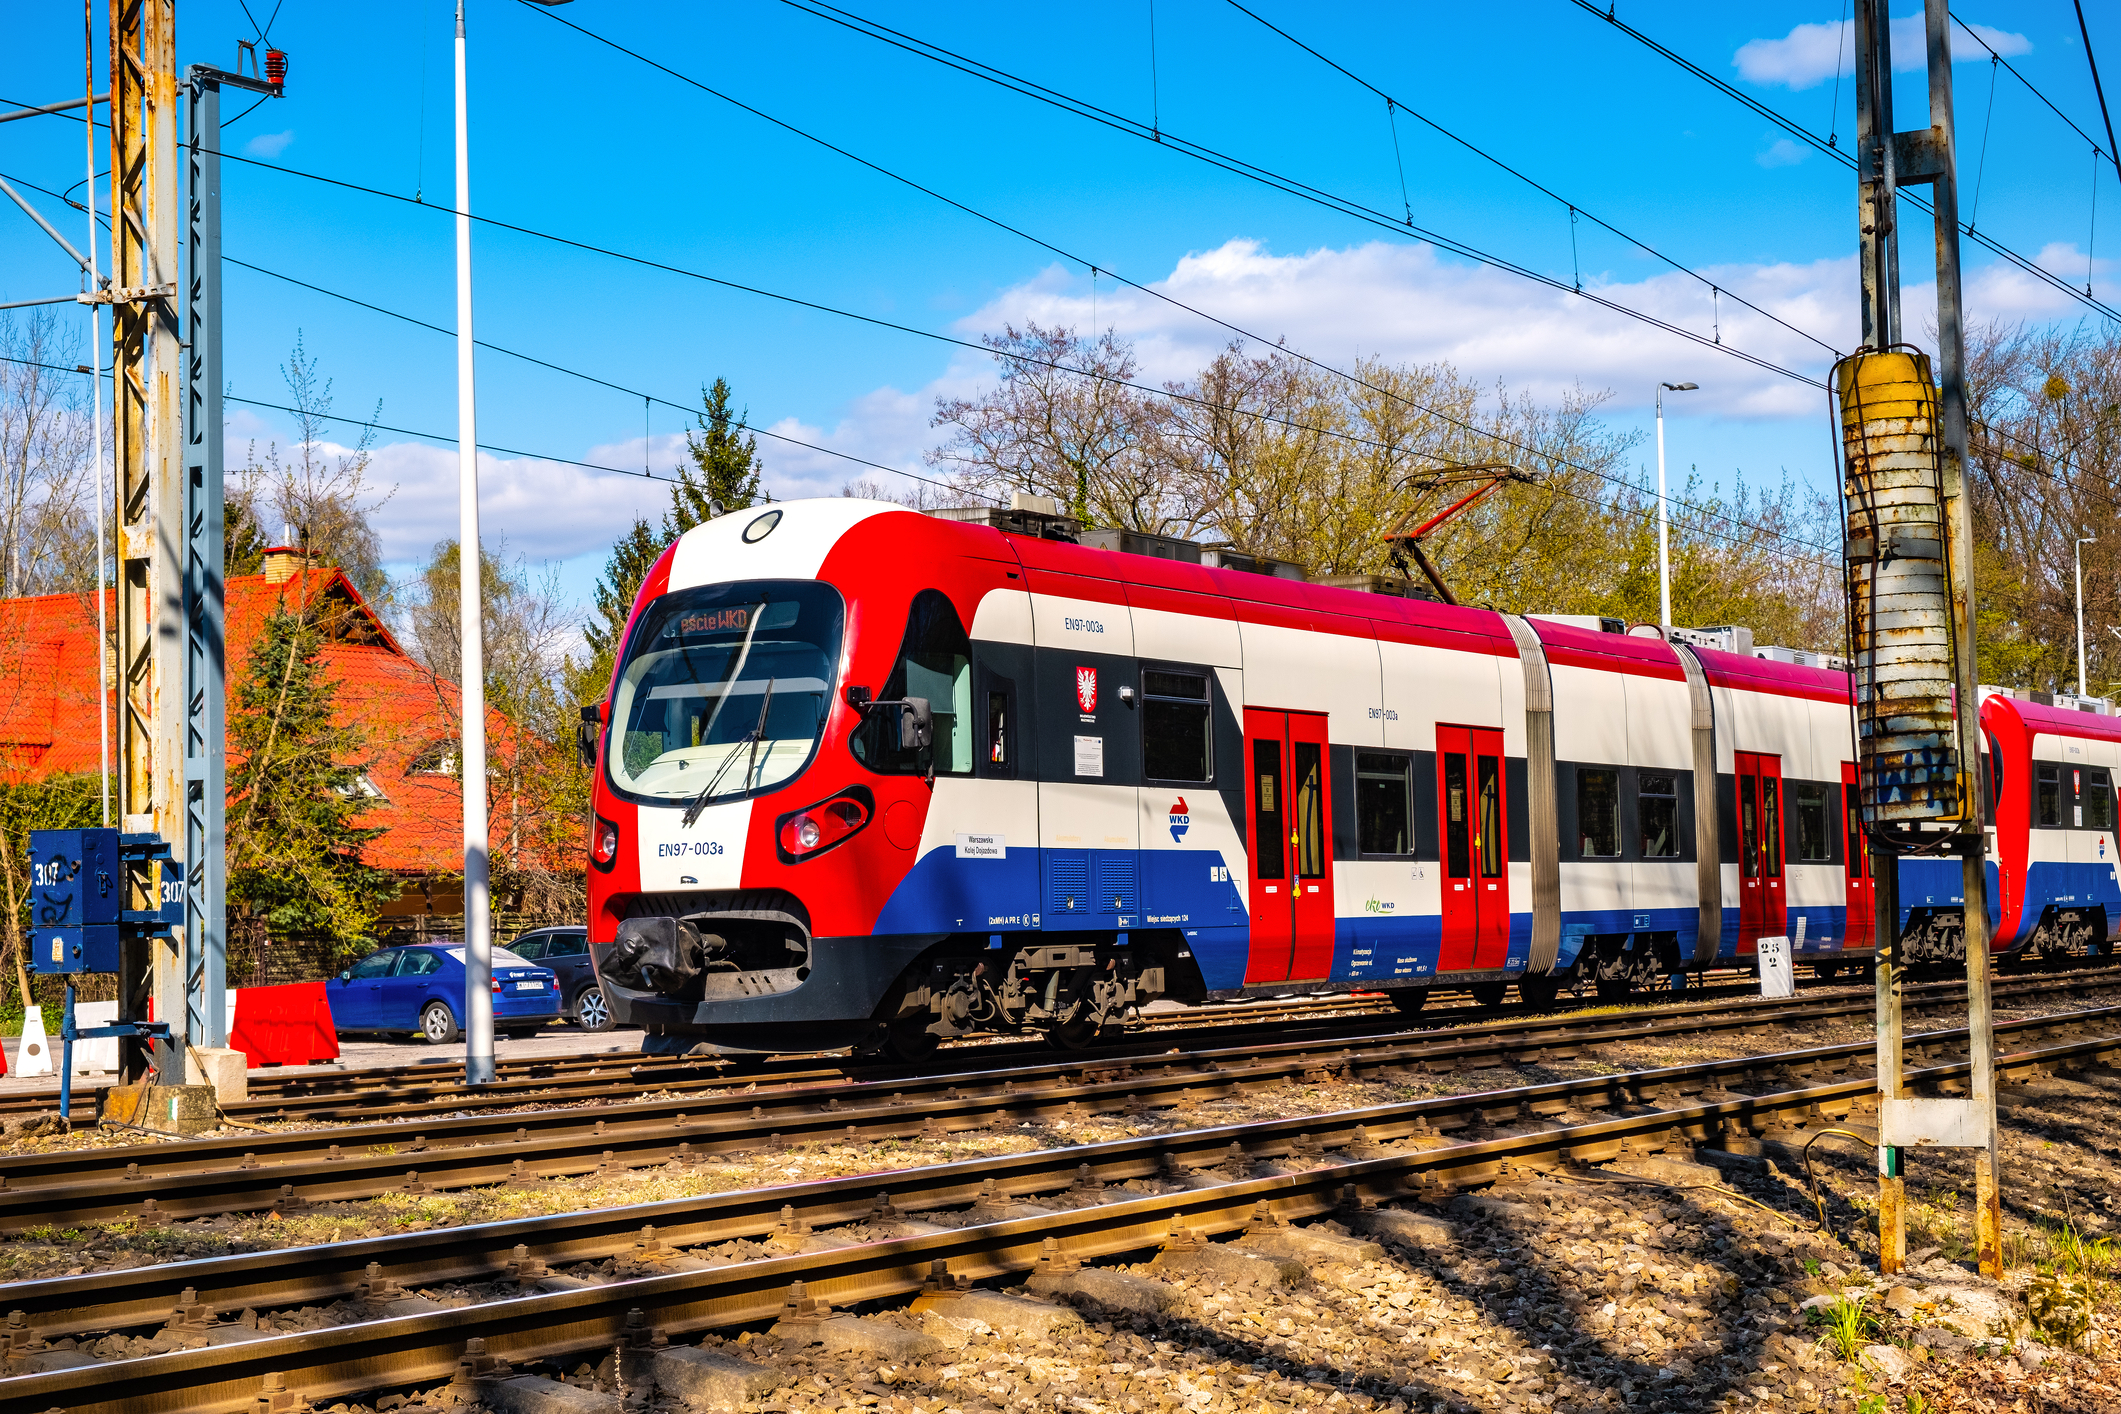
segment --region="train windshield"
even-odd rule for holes
[[[715,801],[744,797],[786,782],[804,770],[815,751],[831,702],[842,640],[844,605],[836,589],[810,581],[750,581],[671,592],[647,607],[630,640],[612,704],[612,740],[606,756],[612,784],[627,795],[665,801]]]

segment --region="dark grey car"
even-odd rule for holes
[[[611,1011],[597,983],[588,950],[586,927],[570,925],[539,929],[518,936],[507,945],[510,951],[550,969],[556,976],[563,1016],[586,1031],[603,1032],[614,1026]]]

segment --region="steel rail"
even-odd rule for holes
[[[645,1089],[671,1093],[713,1092],[733,1083],[786,1086],[808,1083],[918,1083],[937,1076],[989,1068],[1023,1057],[1086,1066],[1158,1054],[1189,1038],[1204,1046],[1225,1045],[1265,1028],[1200,1026],[1192,1037],[1159,1036],[1086,1052],[1063,1052],[1031,1042],[946,1048],[922,1066],[813,1057],[755,1068],[731,1069],[719,1061],[659,1060],[623,1055],[557,1059],[573,1063],[545,1068],[533,1060],[526,1075],[473,1089],[463,1086],[460,1069],[339,1072],[291,1083],[306,1093],[291,1094],[288,1087],[225,1108],[226,1117],[240,1122],[285,1119],[340,1123],[463,1113],[467,1108],[622,1100]],[[1477,1021],[1450,1027],[1421,1027],[1413,1017],[1391,1013],[1313,1018],[1311,1028],[1331,1027],[1352,1037],[1487,1035],[1539,1030],[1597,1005],[1589,1002],[1584,1007]],[[1753,996],[1729,1002],[1692,1001],[1660,1007],[1636,1007],[1618,1015],[1648,1020],[1701,1015],[1708,1006],[1751,1013],[1790,1005]],[[2022,979],[2021,988],[2073,990],[2121,983],[2121,968],[2071,970]],[[1948,982],[1909,987],[1908,997],[1958,995],[1957,984]],[[1267,1034],[1287,1036],[1286,1025]]]
[[[1100,1183],[1152,1176],[1176,1166],[1209,1167],[1292,1155],[1310,1161],[1325,1150],[1397,1140],[1434,1142],[1444,1133],[1503,1122],[1519,1123],[1575,1107],[1656,1105],[1663,1112],[1684,1095],[1733,1083],[1762,1085],[1778,1074],[1853,1071],[1872,1054],[1868,1043],[1741,1057],[1185,1131],[816,1181],[377,1238],[14,1284],[5,1299],[39,1333],[72,1333],[164,1320],[186,1287],[210,1305],[285,1306],[329,1301],[358,1291],[367,1262],[395,1281],[423,1284],[497,1278],[520,1243],[529,1255],[547,1263],[598,1260],[628,1252],[645,1224],[667,1243],[681,1246],[769,1235],[788,1214],[805,1224],[856,1221],[871,1215],[879,1187],[902,1212],[974,1200],[988,1181],[1003,1198],[1050,1192],[1085,1165]],[[2029,1040],[2042,1032],[2078,1032],[2095,1023],[2121,1033],[2121,1007],[2007,1023],[1997,1029]],[[1964,1029],[1910,1038],[1920,1058],[1967,1036]],[[1855,1077],[1836,1090],[1859,1095],[1875,1090],[1875,1080]],[[2108,1036],[2075,1037],[2062,1047],[2121,1043]]]
[[[1077,1116],[1232,1095],[1273,1085],[1357,1072],[1415,1068],[1445,1071],[1573,1056],[1590,1045],[1797,1024],[1868,1013],[1867,999],[1831,998],[1777,1004],[1773,1010],[1651,1019],[1607,1017],[1591,1032],[1566,1027],[1458,1039],[1402,1036],[1353,1046],[1340,1039],[1155,1057],[1142,1062],[1155,1068],[1043,1065],[899,1083],[720,1092],[610,1106],[465,1116],[410,1125],[394,1123],[15,1156],[0,1187],[0,1233],[44,1224],[141,1216],[169,1219],[366,1198],[415,1181],[426,1191],[470,1187],[522,1177],[571,1176],[793,1142],[838,1138],[935,1138],[988,1127],[1003,1113],[1013,1121]],[[1957,1005],[1956,996],[1913,999],[1915,1009]],[[1938,1043],[1917,1037],[1910,1048]]]
[[[651,1057],[634,1050],[497,1060],[497,1083],[474,1091],[464,1089],[461,1059],[412,1060],[404,1064],[345,1068],[296,1067],[252,1072],[248,1080],[254,1097],[228,1110],[232,1117],[247,1118],[296,1101],[385,1092],[412,1084],[464,1094],[531,1093],[615,1067],[658,1067],[701,1077],[708,1084],[717,1076],[780,1080],[810,1071],[821,1077],[889,1069],[910,1074],[956,1063],[956,1057],[998,1053],[1073,1057],[1084,1061],[1163,1048],[1184,1037],[1158,1033],[1196,1031],[1205,1039],[1252,1033],[1239,1028],[1266,1021],[1331,1024],[1367,1016],[1411,1026],[1426,1018],[1452,1026],[1527,1025],[1555,1016],[1620,1004],[1591,997],[1565,999],[1539,1009],[1519,1003],[1492,1010],[1474,1005],[1451,1005],[1408,1014],[1397,1013],[1376,994],[1344,993],[1203,1006],[1180,1012],[1147,1014],[1139,1028],[1083,1051],[1059,1050],[1033,1037],[989,1037],[948,1044],[919,1066],[809,1053],[744,1062],[722,1057],[681,1058]],[[1732,1000],[1758,1000],[1751,982],[1691,988],[1683,1001],[1657,1005],[1647,993],[1628,1003],[1645,1015]],[[56,1086],[0,1093],[0,1114],[33,1112],[57,1105]],[[1801,989],[1851,985],[1802,979]]]
[[[940,1261],[958,1278],[986,1279],[1031,1269],[1049,1249],[1078,1260],[1146,1252],[1178,1236],[1210,1237],[1250,1226],[1263,1202],[1277,1219],[1314,1217],[1359,1203],[1428,1196],[1493,1182],[1512,1169],[1539,1171],[1613,1159],[1626,1150],[1763,1130],[1771,1119],[1848,1111],[1876,1092],[1865,1079],[1689,1106],[1406,1154],[1351,1160],[1191,1189],[763,1260],[620,1280],[582,1289],[518,1297],[438,1313],[398,1317],[0,1380],[0,1414],[38,1414],[59,1406],[81,1414],[204,1414],[252,1401],[269,1374],[310,1401],[439,1383],[464,1367],[469,1341],[480,1341],[484,1356],[519,1362],[651,1347],[655,1339],[765,1321],[782,1312],[790,1282],[803,1280],[810,1296],[841,1305],[916,1292]],[[1281,1121],[1163,1137],[1151,1155],[1143,1140],[1021,1157],[999,1174],[991,1160],[906,1176],[946,1200],[978,1197],[977,1175],[993,1179],[995,1191],[1021,1198],[1052,1192],[1062,1172],[1083,1162],[1100,1178],[1166,1166],[1168,1154],[1211,1154],[1222,1143],[1260,1142]],[[2121,1059],[2121,1037],[2108,1036],[1999,1057],[1998,1074],[2012,1076]],[[849,1219],[856,1218],[849,1180],[709,1199],[751,1206],[750,1228],[757,1232],[767,1202],[819,1199]],[[1924,1068],[1906,1076],[1916,1086],[1964,1080],[1971,1068],[1961,1063]],[[1534,1094],[1584,1083],[1571,1082],[1485,1096],[1514,1112]],[[1376,1110],[1315,1118],[1317,1124],[1388,1123]],[[497,1246],[517,1224],[451,1234]],[[351,1258],[355,1244],[276,1255],[313,1263],[321,1250]],[[1601,1080],[1648,1082],[1659,1072]]]

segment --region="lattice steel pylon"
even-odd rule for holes
[[[182,345],[176,306],[182,208],[178,196],[178,103],[174,48],[175,0],[112,0],[111,88],[112,284],[103,297],[112,304],[116,605],[113,621],[117,698],[114,773],[121,829],[160,834],[181,852],[184,838],[183,657],[184,488],[182,470]],[[137,943],[121,960],[120,1016],[143,1020],[152,994],[157,1018],[171,1022],[171,1040],[157,1043],[151,1062],[168,1084],[184,1080],[187,1000],[182,944]],[[127,1079],[138,1079],[147,1058],[136,1053],[123,1058]]]

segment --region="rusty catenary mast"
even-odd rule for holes
[[[1905,1254],[1901,1150],[1912,1145],[1975,1149],[1976,1245],[1984,1272],[2001,1273],[1992,1019],[1990,1011],[1985,808],[1974,635],[1973,532],[1966,488],[1967,424],[1947,0],[1925,0],[1930,127],[1894,131],[1889,26],[1882,0],[1856,0],[1855,31],[1863,347],[1834,370],[1845,466],[1846,554],[1862,821],[1872,843],[1877,947],[1880,1225],[1880,1270],[1898,1271]],[[1900,988],[1904,976],[1897,861],[1909,853],[1957,855],[1961,861],[1964,952],[1969,990],[1973,1085],[1967,1100],[1910,1099],[1903,1094]],[[1902,339],[1896,218],[1897,188],[1918,183],[1934,186],[1938,348],[1936,364]]]
[[[177,286],[182,212],[178,196],[178,106],[174,46],[174,0],[112,0],[111,17],[110,105],[112,212],[113,415],[117,568],[114,624],[117,710],[114,773],[121,829],[183,839],[183,645],[181,633],[184,529],[180,390],[183,374]],[[144,1020],[150,994],[158,1017],[172,1022],[170,1041],[157,1043],[151,1062],[167,1083],[182,1083],[186,973],[182,951],[168,943],[137,942],[121,957],[120,1016]],[[143,1056],[126,1057],[127,1078],[138,1079]]]

